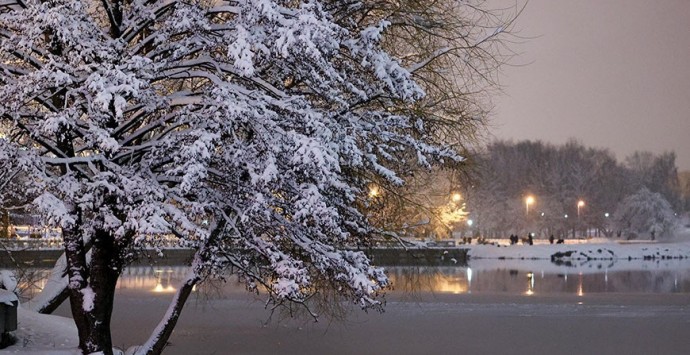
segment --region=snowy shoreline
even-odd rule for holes
[[[567,244],[510,245],[503,244],[471,245],[467,245],[469,259],[545,259],[550,260],[559,259],[564,261],[571,260],[619,260],[623,259],[634,260],[640,259],[644,260],[667,259],[685,259],[690,258],[690,242],[681,242],[663,243],[659,242],[635,243],[622,243],[604,240],[598,240],[591,243]]]

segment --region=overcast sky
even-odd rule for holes
[[[636,150],[646,150],[656,153],[674,150],[677,155],[677,164],[680,170],[690,170],[690,0],[580,0],[574,1],[530,0],[517,23],[520,37],[532,37],[513,47],[521,55],[512,61],[526,66],[505,67],[501,80],[506,94],[494,99],[493,133],[497,138],[520,140],[524,139],[541,140],[558,144],[574,138],[589,146],[610,148],[620,160]],[[494,0],[500,4],[515,4],[514,0]]]

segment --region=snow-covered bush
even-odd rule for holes
[[[645,238],[648,236],[653,238],[658,237],[668,237],[674,233],[678,224],[678,220],[669,202],[658,193],[653,193],[646,188],[642,188],[636,193],[627,197],[619,204],[614,215],[614,222],[618,230],[622,231],[626,236],[632,237],[639,236]]]

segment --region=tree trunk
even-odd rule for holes
[[[191,270],[190,273],[180,287],[175,297],[172,301],[164,317],[161,321],[145,344],[136,350],[136,355],[157,355],[161,354],[174,330],[175,326],[188,297],[199,279]]]
[[[9,228],[10,227],[9,212],[7,209],[3,209],[1,210],[0,211],[0,226],[1,224],[0,233],[0,237],[4,238],[8,238],[10,237]]]
[[[50,314],[68,298],[70,293],[68,287],[67,264],[65,254],[62,254],[56,262],[51,272],[41,293],[31,299],[29,303],[31,309],[39,313],[46,314]]]
[[[68,287],[70,295],[70,304],[74,321],[78,331],[80,349],[85,349],[85,342],[88,331],[88,326],[84,312],[82,312],[83,296],[81,292],[86,286],[88,276],[86,262],[86,252],[81,234],[78,232],[78,226],[82,223],[79,219],[72,228],[63,228],[63,237],[68,268],[68,274],[69,280]]]
[[[43,314],[52,314],[64,301],[68,299],[69,295],[69,289],[65,287],[57,294],[46,303],[42,305],[42,307],[34,309],[37,312]]]
[[[113,236],[105,232],[97,230],[92,240],[90,268],[86,267],[86,248],[81,237],[70,232],[65,237],[65,245],[68,263],[70,301],[73,317],[79,333],[79,347],[84,354],[100,352],[106,355],[112,355],[112,342],[110,326],[116,284],[122,269],[123,262]]]
[[[200,281],[200,278],[195,272],[197,265],[203,260],[207,260],[209,256],[207,254],[207,247],[213,243],[221,234],[225,226],[225,220],[221,219],[216,225],[211,228],[212,232],[206,243],[201,249],[196,251],[189,273],[171,303],[165,315],[145,344],[140,347],[136,350],[136,355],[157,355],[161,354],[167,343],[175,327],[184,306],[195,285]]]
[[[119,253],[119,251],[114,242],[114,238],[109,234],[97,231],[96,236],[93,242],[89,284],[93,293],[93,300],[91,305],[85,303],[84,306],[86,310],[90,306],[92,306],[92,310],[87,312],[90,322],[89,321],[90,330],[88,338],[88,343],[89,347],[94,347],[88,351],[91,352],[102,351],[106,354],[112,354],[112,340],[110,327],[116,284],[122,269],[122,262]]]

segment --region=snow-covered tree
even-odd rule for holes
[[[629,175],[630,179],[629,185],[636,191],[642,187],[647,187],[650,191],[660,193],[671,205],[674,209],[678,209],[682,208],[681,193],[681,187],[678,172],[675,161],[676,157],[675,152],[667,152],[657,155],[647,152],[636,152],[625,159],[626,166],[630,173]]]
[[[377,295],[388,283],[382,269],[371,266],[363,253],[346,249],[366,240],[370,231],[364,212],[371,182],[401,185],[404,181],[403,167],[416,164],[427,169],[440,163],[460,162],[459,146],[443,147],[428,116],[411,109],[425,94],[409,73],[429,64],[428,57],[417,63],[400,59],[380,45],[392,21],[357,1],[317,1],[239,0],[235,1],[113,0],[79,2],[68,0],[18,0],[0,2],[0,122],[5,128],[0,155],[0,165],[20,169],[24,175],[22,190],[51,225],[62,227],[68,276],[64,278],[83,353],[111,352],[110,320],[116,281],[141,246],[155,245],[161,235],[174,234],[182,244],[196,251],[191,271],[157,329],[137,353],[161,353],[192,287],[208,277],[222,277],[230,267],[252,291],[263,285],[275,306],[288,302],[304,304],[326,286],[364,308],[381,307]]]
[[[652,192],[646,188],[642,188],[636,193],[625,198],[619,205],[614,214],[614,223],[620,231],[632,238],[637,236],[644,237],[666,237],[672,234],[677,228],[678,220],[669,202],[660,193]]]
[[[426,1],[422,0],[367,0],[356,3],[358,7],[352,13],[360,22],[371,23],[383,20],[390,21],[383,43],[384,48],[398,57],[425,92],[425,96],[411,105],[397,107],[398,113],[424,117],[425,126],[435,144],[450,147],[466,156],[470,156],[485,134],[487,116],[491,105],[489,97],[495,85],[499,67],[510,59],[511,52],[505,48],[505,39],[509,36],[513,21],[519,11],[518,6],[488,11],[482,2],[461,2],[453,0]],[[381,181],[375,181],[381,192],[374,201],[370,216],[376,227],[384,227],[383,236],[449,236],[448,224],[443,222],[449,215],[447,200],[461,188],[471,167],[471,159],[459,163],[446,160],[442,168],[430,170],[423,166],[407,163],[416,160],[415,155],[400,160],[396,170],[406,177],[406,184],[402,186]]]
[[[577,229],[592,228],[608,231],[607,214],[611,215],[618,204],[624,197],[633,193],[644,184],[647,169],[627,169],[616,161],[615,157],[607,150],[588,148],[574,140],[560,146],[528,141],[514,143],[498,141],[488,145],[485,152],[475,158],[479,167],[476,186],[468,195],[468,212],[483,216],[477,226],[506,234],[530,228],[539,230],[548,234],[564,235]],[[531,210],[539,215],[526,216],[524,200],[529,193],[536,197],[536,202]],[[585,200],[585,207],[578,211],[577,204],[579,200]],[[657,159],[652,155],[647,159],[653,163]],[[669,163],[669,159],[659,157],[659,160]],[[648,176],[654,175],[654,169],[650,169]],[[663,171],[673,171],[669,168],[659,168]],[[664,186],[663,181],[654,186]],[[668,186],[674,186],[672,180]],[[665,191],[674,191],[671,187]],[[672,176],[662,172],[661,175]]]
[[[690,171],[683,171],[678,174],[679,186],[680,187],[683,204],[683,210],[687,212],[690,211]]]

